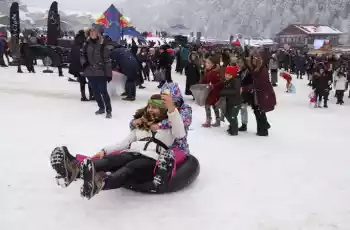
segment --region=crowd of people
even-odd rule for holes
[[[206,118],[203,127],[219,127],[224,117],[221,111],[232,111],[232,109],[225,109],[221,106],[227,102],[240,108],[241,120],[241,125],[237,130],[242,131],[247,131],[247,105],[253,106],[259,127],[257,133],[263,136],[268,135],[269,124],[263,110],[254,104],[257,92],[254,88],[256,85],[249,75],[263,71],[258,75],[268,76],[267,81],[275,88],[278,84],[279,75],[286,80],[286,92],[292,92],[293,74],[298,79],[308,78],[308,84],[312,89],[312,98],[316,101],[315,107],[328,107],[329,94],[333,87],[337,98],[337,104],[343,105],[345,92],[348,88],[349,73],[349,58],[344,55],[311,55],[295,49],[287,50],[281,49],[274,51],[266,49],[253,48],[240,50],[235,47],[213,47],[191,44],[165,44],[154,48],[154,43],[139,47],[134,40],[128,48],[114,42],[107,36],[103,34],[103,28],[97,25],[87,31],[81,31],[75,36],[74,43],[70,53],[69,73],[74,76],[80,84],[81,101],[88,101],[95,100],[100,108],[96,111],[96,115],[105,114],[107,118],[112,118],[112,109],[110,97],[107,90],[107,85],[112,79],[113,71],[118,71],[126,75],[125,91],[122,95],[126,101],[134,101],[136,97],[136,89],[144,89],[144,81],[159,81],[158,89],[162,87],[166,82],[172,82],[172,66],[176,61],[175,72],[186,75],[185,95],[192,95],[191,86],[198,84],[208,84],[211,88],[205,107],[205,114]],[[237,78],[234,85],[240,85],[240,99],[225,99],[221,98],[222,91],[225,87],[225,81],[226,73],[231,73],[232,78]],[[35,73],[33,56],[28,46],[27,38],[21,40],[21,53],[29,72]],[[7,43],[3,38],[0,42],[0,56],[8,58],[10,54]],[[273,89],[263,83],[264,90],[270,97],[267,104],[275,104]],[[229,133],[237,135],[235,125],[231,125]],[[237,74],[233,74],[231,67],[238,66]],[[267,112],[273,109],[273,105],[268,105]],[[0,65],[5,66],[5,62],[0,58]],[[22,72],[19,63],[18,72]],[[88,85],[88,96],[85,90]],[[215,117],[212,119],[212,109]]]

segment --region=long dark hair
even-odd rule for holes
[[[160,115],[159,117],[155,117],[154,115],[148,113],[147,110],[148,105],[140,109],[138,109],[134,115],[134,119],[140,119],[144,122],[138,127],[139,129],[148,130],[151,125],[154,124],[159,123],[162,121],[167,119],[168,118],[167,114],[167,110],[162,108],[158,108],[160,109]],[[161,100],[161,96],[160,94],[156,94],[151,96],[150,100]]]

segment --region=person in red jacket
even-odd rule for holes
[[[289,91],[291,85],[292,77],[288,72],[282,72],[280,75],[282,78],[286,80],[286,92],[290,92]]]
[[[220,97],[220,92],[223,86],[223,84],[221,81],[219,60],[216,56],[212,56],[208,58],[207,58],[205,62],[205,71],[204,76],[200,82],[199,84],[208,84],[211,89],[211,90],[207,98],[205,107],[206,115],[206,121],[202,126],[207,128],[212,126],[215,127],[219,127],[220,125],[220,114],[219,110],[216,105]],[[211,112],[211,108],[213,108],[215,115],[215,123],[211,124],[212,119]]]

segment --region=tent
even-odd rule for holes
[[[104,28],[104,33],[110,37],[113,41],[115,41],[119,42],[120,40],[121,34],[121,30],[120,19],[121,15],[120,13],[113,4],[96,20],[96,24],[101,24]]]

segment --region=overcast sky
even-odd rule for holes
[[[87,11],[94,13],[98,13],[105,10],[109,5],[113,3],[117,8],[117,3],[125,0],[55,0],[58,2],[59,8],[68,10]],[[45,8],[49,8],[52,1],[50,0],[22,0],[21,2],[27,5]]]

